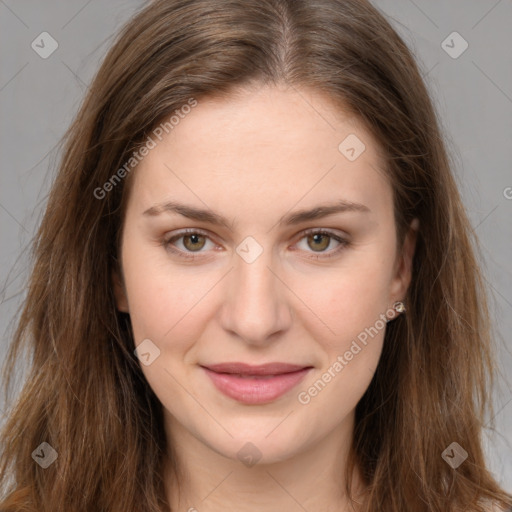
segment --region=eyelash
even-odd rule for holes
[[[310,235],[314,235],[318,234],[327,236],[340,244],[337,248],[326,253],[319,253],[322,255],[308,256],[308,258],[314,260],[327,259],[335,256],[350,244],[347,240],[332,232],[327,230],[314,228],[303,231],[298,241]],[[170,237],[168,237],[162,240],[161,245],[165,247],[165,249],[183,258],[190,260],[190,261],[198,259],[197,257],[190,252],[184,251],[173,247],[173,242],[187,235],[196,234],[204,236],[210,239],[209,235],[205,232],[199,229],[186,229]],[[199,250],[197,254],[201,254]]]

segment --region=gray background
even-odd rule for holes
[[[385,13],[416,55],[441,118],[463,197],[474,229],[481,241],[483,266],[492,297],[491,307],[496,331],[496,341],[501,373],[494,396],[496,429],[484,437],[491,471],[506,489],[512,493],[512,388],[506,372],[512,367],[512,257],[512,167],[512,0],[374,0],[374,4]],[[1,238],[0,261],[0,358],[5,358],[16,312],[23,298],[28,262],[28,247],[41,216],[58,157],[57,145],[69,124],[115,32],[144,2],[140,0],[44,0],[0,0],[0,149],[1,153],[0,190],[0,226]],[[58,50],[44,60],[30,46],[42,32],[48,32],[58,43]],[[470,46],[457,58],[451,58],[441,44],[454,31],[460,33]],[[462,48],[460,40],[448,38],[446,44],[454,47],[452,52]]]

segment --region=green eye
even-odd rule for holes
[[[202,249],[206,246],[208,241],[214,245],[207,234],[195,229],[188,229],[165,239],[162,241],[162,245],[169,251],[181,257],[191,259],[196,259],[196,256],[192,255],[192,253],[203,253]],[[182,239],[181,243],[183,248],[176,248],[177,242]]]
[[[331,257],[337,254],[346,247],[349,243],[348,241],[337,234],[329,231],[316,229],[312,229],[303,233],[303,237],[299,241],[306,238],[307,247],[304,252],[313,252],[319,255],[309,256],[314,259],[322,259]],[[333,249],[327,252],[326,250],[331,244],[333,240],[339,245]],[[308,247],[310,251],[307,250]]]
[[[205,243],[206,237],[200,234],[195,233],[181,236],[180,238],[183,238],[183,244],[186,249],[194,252],[200,250],[204,247]]]
[[[331,237],[329,235],[322,233],[315,233],[307,236],[308,246],[312,248],[315,252],[316,250],[322,251],[329,247]],[[314,245],[309,245],[312,243]]]
[[[344,248],[349,245],[349,241],[336,234],[329,231],[317,229],[312,229],[303,232],[299,242],[306,240],[306,248],[300,249],[307,253],[317,253],[317,255],[307,256],[313,259],[326,259],[339,253]],[[208,234],[199,230],[189,229],[164,240],[162,244],[166,249],[182,258],[187,258],[192,260],[198,258],[192,253],[205,253],[202,249],[206,247],[208,241],[214,245]],[[331,250],[327,250],[331,245],[333,240],[338,246]],[[182,248],[176,248],[178,240],[182,240]]]

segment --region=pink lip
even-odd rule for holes
[[[294,387],[302,380],[312,367],[307,367],[282,363],[273,363],[257,366],[253,366],[242,363],[224,363],[202,367],[217,389],[229,397],[246,404],[261,404],[270,402],[281,396]]]

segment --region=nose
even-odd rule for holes
[[[249,263],[239,256],[235,255],[234,269],[229,273],[226,289],[226,297],[221,310],[221,319],[222,327],[226,330],[242,339],[245,343],[253,345],[266,345],[275,341],[277,335],[284,332],[290,327],[292,318],[290,307],[286,300],[287,288],[271,265],[270,251],[265,251],[254,261]]]

